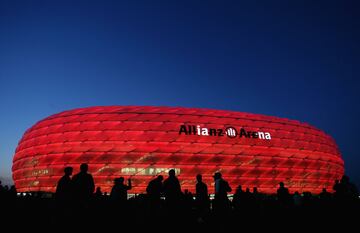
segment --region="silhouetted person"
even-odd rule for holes
[[[330,193],[325,189],[327,188],[323,188],[321,193],[319,195],[319,202],[321,209],[326,210],[327,208],[328,210],[331,203],[332,199],[332,197],[331,193]]]
[[[244,191],[242,190],[242,186],[240,185],[238,185],[236,189],[235,193],[233,197],[232,203],[236,211],[240,211],[244,201]]]
[[[208,192],[208,188],[206,184],[202,181],[202,175],[200,174],[199,173],[196,177],[197,182],[196,185],[196,200],[199,204],[200,203],[207,205],[207,204],[209,200]]]
[[[146,189],[147,193],[148,196],[150,200],[155,201],[160,201],[161,195],[161,194],[163,191],[163,185],[162,180],[163,182],[163,177],[162,175],[158,175],[156,178],[150,181]]]
[[[128,179],[128,185],[125,185],[124,182],[124,177],[119,177],[121,178],[116,178],[114,181],[114,185],[112,188],[110,195],[111,200],[121,203],[125,203],[127,200],[128,190],[130,190],[132,188],[131,179]]]
[[[157,177],[149,182],[146,189],[147,195],[147,204],[148,210],[151,218],[156,218],[157,215],[160,214],[161,202],[161,197],[163,190],[163,177],[162,175],[158,175]]]
[[[288,188],[286,188],[283,182],[280,182],[279,185],[280,186],[277,190],[277,197],[279,202],[284,205],[288,205],[289,204],[289,200],[290,196]]]
[[[260,207],[260,203],[262,198],[262,194],[260,193],[259,192],[257,187],[253,187],[253,197],[254,203],[258,209]]]
[[[11,185],[9,192],[10,198],[15,199],[17,197],[17,193],[15,185]]]
[[[358,199],[359,193],[357,188],[355,184],[350,182],[350,178],[346,175],[343,175],[342,179],[341,180],[341,184],[343,183],[345,187],[345,191],[347,198],[354,199]]]
[[[164,180],[163,185],[163,191],[165,196],[165,200],[167,204],[168,208],[172,209],[178,207],[179,207],[179,202],[181,201],[181,197],[182,195],[180,183],[178,179],[175,175],[175,171],[174,169],[170,169],[168,173],[168,178]]]
[[[226,211],[229,209],[230,205],[230,203],[227,195],[229,194],[227,193],[233,191],[227,181],[222,178],[222,174],[220,172],[216,172],[213,177],[215,182],[215,190],[214,205],[214,209],[218,211]]]
[[[219,172],[218,172],[214,174],[215,188],[215,198],[228,199],[227,196],[228,192],[231,192],[232,190],[227,181],[226,181],[222,178],[222,174]]]
[[[259,193],[257,187],[253,187],[253,194],[255,195],[259,195]]]
[[[184,190],[184,194],[183,196],[184,200],[182,204],[185,205],[182,207],[184,207],[183,209],[185,213],[185,216],[186,214],[188,218],[189,216],[189,212],[190,214],[192,210],[194,205],[194,197],[192,193],[193,192],[191,192],[187,189]]]
[[[308,191],[304,191],[306,192],[303,192],[302,199],[302,207],[308,209],[306,210],[310,210],[312,207],[313,200],[313,196],[311,192]]]
[[[103,194],[102,195],[101,187],[97,187],[95,193],[95,197],[98,199],[102,198]]]
[[[336,180],[335,181],[335,182],[333,186],[334,193],[334,197],[337,198],[339,198],[341,192],[340,188],[341,189],[340,185],[340,181],[338,179]]]
[[[9,189],[7,185],[3,186],[1,180],[0,181],[0,202],[3,200],[8,199],[10,195]],[[1,207],[1,203],[0,204]]]
[[[251,210],[254,204],[254,199],[253,195],[250,191],[250,188],[246,188],[244,195],[244,202],[245,206],[244,204],[245,211],[247,211]]]
[[[349,177],[345,175],[343,175],[340,181],[340,182],[335,183],[334,188],[335,192],[335,196],[338,200],[343,201],[349,201],[357,199],[359,195],[357,187],[352,183],[350,181]]]
[[[359,191],[357,187],[354,183],[349,182],[349,187],[351,195],[351,198],[356,199],[360,198],[359,197]]]
[[[199,216],[201,219],[198,220],[203,221],[202,217],[209,211],[209,207],[210,201],[209,203],[208,189],[207,185],[202,181],[202,175],[200,174],[199,173],[196,177],[197,182],[196,185],[196,206]]]
[[[302,202],[302,198],[299,192],[297,191],[296,191],[293,196],[293,203],[296,208],[299,208],[301,206]]]
[[[325,201],[329,201],[331,197],[331,194],[328,192],[327,192],[326,188],[323,188],[321,193],[319,195],[320,199],[324,200]]]
[[[64,174],[60,179],[57,184],[55,195],[55,196],[57,200],[62,202],[67,201],[69,201],[73,199],[73,195],[74,190],[73,183],[71,179],[72,171],[73,173],[73,168],[71,167],[65,167],[64,172]]]
[[[88,170],[88,164],[84,163],[80,165],[80,172],[73,176],[73,181],[74,189],[76,197],[78,200],[86,202],[90,200],[94,192],[95,188],[94,180],[92,175],[87,172]]]
[[[72,219],[71,215],[73,212],[73,206],[75,197],[74,194],[74,186],[71,177],[73,171],[73,167],[65,167],[64,170],[64,174],[58,181],[55,193],[56,206],[57,210],[54,216],[56,220],[62,223],[65,222],[69,222],[69,219]],[[59,224],[61,229],[64,230],[62,227],[65,227],[61,224]]]

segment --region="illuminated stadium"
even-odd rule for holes
[[[170,107],[130,106],[102,106],[76,109],[62,112],[48,117],[38,122],[25,132],[17,147],[13,162],[13,178],[18,192],[40,191],[54,192],[57,182],[62,175],[64,167],[72,166],[77,174],[81,163],[89,163],[89,171],[94,177],[96,187],[101,187],[102,191],[109,192],[113,184],[114,177],[132,178],[133,188],[130,193],[143,193],[149,181],[159,174],[166,176],[169,169],[174,168],[182,185],[182,190],[194,191],[196,174],[202,174],[204,182],[208,184],[210,193],[214,192],[212,175],[219,170],[235,191],[236,186],[249,187],[258,187],[259,192],[274,193],[278,187],[278,183],[283,181],[290,191],[310,191],[318,194],[324,187],[331,191],[334,181],[344,174],[344,165],[339,151],[333,139],[322,131],[308,124],[293,120],[256,114],[209,109]]]

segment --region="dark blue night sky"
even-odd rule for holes
[[[360,117],[359,105],[360,95],[360,5],[358,1],[158,1],[28,1],[0,0],[0,177],[11,179],[12,158],[17,144],[25,130],[41,119],[55,113],[73,108],[100,105],[148,105],[200,107],[250,112],[289,118],[309,123],[333,136],[340,148],[345,162],[346,173],[360,185],[359,154],[360,129],[358,121]]]

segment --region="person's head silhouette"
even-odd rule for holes
[[[282,182],[280,182],[279,185],[282,189],[284,187],[284,183]]]
[[[198,182],[202,182],[202,175],[200,174],[199,173],[196,177],[196,178]]]
[[[216,180],[219,179],[223,176],[222,175],[220,172],[216,172],[213,177],[215,181]]]
[[[242,191],[242,186],[240,185],[237,186],[237,191],[241,191],[240,192]]]
[[[170,177],[176,176],[175,175],[175,170],[174,169],[170,169],[168,173]]]
[[[67,176],[71,176],[73,171],[73,168],[71,167],[65,167],[64,170],[65,175]]]
[[[122,184],[124,183],[124,177],[120,177],[119,179],[119,183]]]
[[[341,179],[340,183],[345,184],[349,183],[349,177],[347,175],[343,175]]]
[[[163,176],[162,175],[158,175],[157,178],[157,180],[161,182],[163,180]]]
[[[80,170],[82,173],[86,173],[88,170],[88,165],[85,163],[84,163],[80,165]]]

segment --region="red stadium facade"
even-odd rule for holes
[[[331,191],[334,180],[338,179],[344,174],[344,164],[336,144],[330,136],[308,124],[282,118],[247,113],[205,109],[170,107],[112,106],[75,109],[59,113],[40,121],[26,131],[19,143],[13,161],[13,177],[17,190],[21,192],[34,191],[54,192],[57,182],[62,175],[64,167],[71,165],[76,173],[81,163],[88,163],[97,187],[101,187],[103,191],[109,191],[116,177],[132,178],[133,186],[131,193],[143,193],[148,182],[160,173],[166,177],[168,169],[174,168],[182,185],[182,189],[194,190],[196,174],[203,174],[203,179],[209,186],[209,191],[213,192],[213,174],[219,170],[234,189],[238,185],[251,188],[257,186],[260,192],[275,193],[279,182],[283,181],[290,191],[310,191],[318,194],[323,187]]]

